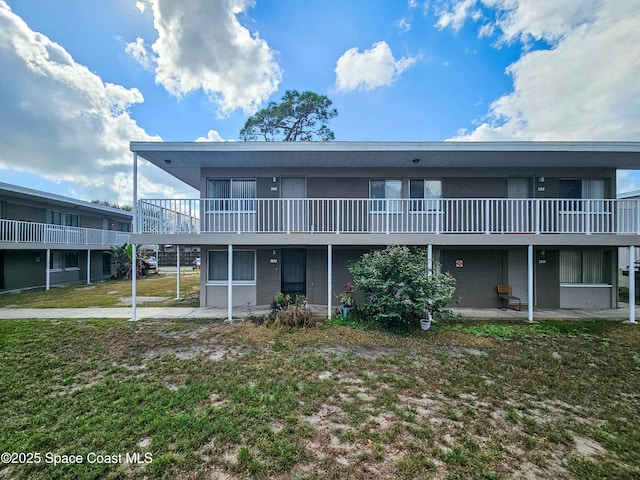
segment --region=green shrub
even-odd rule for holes
[[[404,246],[388,246],[387,249],[365,254],[348,268],[354,279],[355,290],[363,294],[362,310],[388,329],[407,324],[430,313],[436,317],[450,301],[455,290],[455,280],[451,275],[438,273],[433,269],[431,276],[427,271],[425,250],[420,249],[413,251]]]

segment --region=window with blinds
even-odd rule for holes
[[[584,251],[560,251],[560,283],[593,284],[606,283],[605,266],[604,252],[586,250]]]
[[[251,250],[237,250],[233,252],[233,268],[232,279],[233,283],[244,284],[250,284],[255,283],[256,275],[256,270],[255,251]],[[208,282],[213,283],[224,283],[228,281],[228,252],[223,250],[212,250],[208,252]]]
[[[440,180],[418,179],[410,179],[410,185],[411,211],[434,211],[438,209],[438,203],[437,199],[442,199],[442,186]]]
[[[250,212],[255,210],[256,186],[256,179],[209,179],[207,186],[207,197],[209,198],[208,207],[209,211],[223,212],[234,211]]]
[[[582,200],[601,200],[606,198],[605,191],[605,179],[561,179],[559,182],[559,198],[568,200],[561,203],[561,211],[577,211],[582,210],[583,204]],[[602,202],[591,202],[590,207],[591,212],[602,211],[603,206]]]
[[[372,179],[370,182],[370,198],[373,199],[380,200],[372,202],[372,206],[371,211],[380,213],[389,211],[391,213],[401,212],[402,208],[400,200],[402,196],[402,180],[380,179]]]

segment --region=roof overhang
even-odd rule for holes
[[[323,167],[336,168],[348,167],[355,168],[400,167],[439,168],[476,168],[539,167],[640,169],[640,142],[131,142],[130,149],[141,157],[195,188],[200,188],[200,169],[204,167],[267,168],[319,168]]]
[[[90,211],[94,213],[99,212],[103,214],[119,217],[130,221],[133,215],[132,212],[119,209],[72,198],[28,188],[0,182],[0,195],[6,195],[16,199],[21,199],[32,202],[35,201],[44,202],[51,207],[56,206],[62,209],[76,208],[81,208],[86,211]]]

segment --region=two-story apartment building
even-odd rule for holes
[[[109,278],[112,274],[111,255],[110,250],[112,246],[119,246],[129,242],[132,218],[131,212],[99,205],[70,198],[4,183],[0,183],[0,291],[7,291],[38,287],[48,288],[53,285],[87,282]]]
[[[497,285],[508,284],[527,306],[530,319],[534,308],[617,308],[618,247],[632,248],[640,242],[640,211],[638,199],[616,199],[616,170],[640,168],[640,143],[628,142],[264,142],[193,143],[131,142],[135,174],[139,156],[199,190],[199,199],[139,199],[133,237],[136,243],[199,244],[202,252],[201,305],[210,306],[237,306],[268,304],[277,292],[305,294],[311,303],[326,305],[329,314],[349,274],[346,266],[366,252],[392,244],[426,247],[428,259],[456,277],[459,306],[498,307]]]

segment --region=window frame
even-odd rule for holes
[[[46,219],[45,223],[51,225],[55,225],[62,226],[63,224],[63,220],[64,216],[62,211],[53,210],[47,209],[46,212]]]
[[[208,201],[206,203],[207,213],[256,213],[256,208],[257,190],[257,178],[217,178],[211,177],[207,178],[206,191]],[[253,188],[253,197],[234,197],[234,183],[240,182],[252,182]],[[211,190],[213,182],[229,182],[228,190],[229,192],[229,197],[212,197]]]
[[[66,226],[75,227],[79,227],[79,216],[78,214],[68,213],[64,213],[64,225]]]
[[[256,285],[257,273],[257,251],[254,249],[234,249],[233,252],[234,257],[233,262],[235,266],[236,262],[236,254],[249,252],[253,254],[253,268],[252,272],[253,276],[253,280],[238,280],[232,279],[232,285],[245,286],[251,286]],[[225,280],[218,279],[214,280],[210,278],[211,258],[211,253],[218,252],[218,253],[222,252],[227,259],[228,250],[214,249],[207,250],[207,271],[206,284],[219,286],[228,285],[228,277],[225,273]],[[224,272],[228,272],[228,263],[227,268]]]
[[[559,211],[561,213],[571,213],[584,211],[584,200],[592,200],[589,210],[594,213],[604,211],[604,204],[603,200],[607,200],[606,191],[606,178],[560,178],[558,181],[558,196],[561,201]],[[563,182],[572,182],[579,183],[579,197],[566,197],[561,194]],[[593,190],[593,186],[588,184],[596,185],[596,182],[601,183],[602,189],[602,193],[601,197],[588,196],[589,192]]]
[[[607,279],[605,251],[600,250],[560,250],[559,257],[559,282],[561,286],[598,285],[612,285]],[[580,271],[573,274],[577,277],[579,277],[579,281],[573,281],[563,278],[569,266],[562,264],[568,260],[567,255],[574,256],[570,261],[578,263],[569,267]],[[588,281],[586,280],[596,272],[594,276],[595,280]],[[594,267],[600,267],[595,270]],[[599,266],[594,261],[598,262]]]
[[[79,258],[80,258],[79,252],[74,250],[51,250],[49,270],[53,272],[73,271],[80,270]]]
[[[116,226],[117,231],[121,232],[125,232],[129,233],[131,229],[131,224],[126,222],[117,221]]]
[[[402,203],[403,183],[402,179],[394,178],[369,178],[369,199],[372,200],[371,204],[370,213],[375,214],[388,214],[386,213],[395,214],[402,213]],[[373,182],[384,182],[384,197],[381,198],[377,197],[373,197]],[[399,197],[387,197],[388,191],[387,189],[390,182],[398,182],[400,187],[399,193]]]
[[[442,180],[435,178],[410,178],[409,183],[410,213],[439,212],[441,211],[442,190]],[[439,189],[439,196],[437,197],[427,196],[427,186],[431,183],[436,184],[437,182]],[[413,182],[422,182],[422,191],[416,193],[421,193],[423,196],[415,196],[412,187]]]

